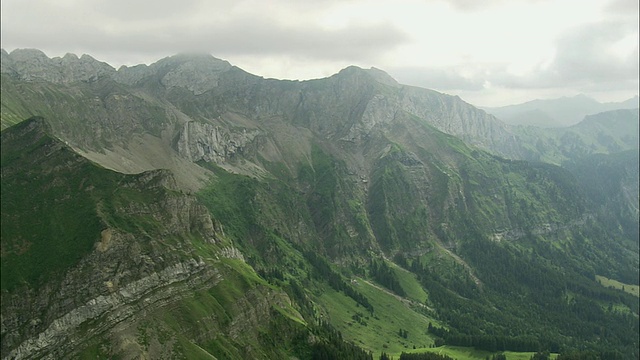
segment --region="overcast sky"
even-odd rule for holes
[[[115,67],[154,62],[161,58],[181,52],[206,52],[260,76],[284,79],[304,79],[326,77],[349,65],[381,68],[402,83],[424,87],[459,96],[477,106],[500,106],[536,99],[585,94],[601,101],[621,101],[638,94],[639,63],[638,32],[638,0],[397,0],[393,1],[277,0],[1,0],[1,47],[10,52],[17,48],[38,48],[51,57],[72,53],[79,55],[86,53]]]

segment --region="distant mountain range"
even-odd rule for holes
[[[519,104],[500,107],[484,107],[483,109],[508,124],[515,125],[535,126],[539,127],[550,128],[565,127],[574,125],[583,120],[585,116],[592,115],[607,111],[622,109],[635,109],[639,107],[639,97],[637,96],[622,102],[617,102],[601,103],[584,95],[578,95],[573,97],[564,97],[555,99],[539,100],[535,100]]]

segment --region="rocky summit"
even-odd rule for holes
[[[548,129],[509,125],[457,97],[398,83],[382,70],[349,67],[330,77],[306,81],[264,79],[207,54],[181,54],[150,64],[116,69],[87,55],[50,58],[38,50],[1,51],[1,218],[2,222],[1,355],[3,359],[59,358],[316,359],[429,358],[544,357],[547,352],[562,359],[638,359],[638,245],[638,109],[617,109],[589,116],[574,126]]]

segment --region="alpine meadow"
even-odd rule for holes
[[[38,49],[1,52],[1,359],[639,359],[639,106],[592,113],[571,126],[541,127],[509,124],[453,95],[401,84],[381,69],[350,66],[329,77],[305,81],[266,79],[205,53],[184,53],[142,65],[115,68],[88,55],[50,58]]]

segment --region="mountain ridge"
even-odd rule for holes
[[[581,121],[587,116],[608,111],[623,109],[634,109],[639,107],[639,100],[638,96],[619,102],[611,102],[601,103],[582,94],[574,96],[543,100],[538,99],[519,104],[509,105],[501,107],[483,107],[484,110],[494,115],[509,124],[514,125],[535,126],[551,128],[567,127],[575,125]]]
[[[637,139],[628,130],[638,116],[637,110],[601,114],[574,128],[553,132],[542,129],[510,127],[457,98],[429,90],[399,85],[379,71],[350,67],[328,78],[300,82],[263,79],[213,57],[174,57],[124,73],[128,81],[105,75],[76,82],[26,81],[2,70],[3,264],[20,276],[20,263],[28,264],[21,241],[41,231],[62,244],[74,239],[60,228],[89,232],[82,242],[87,248],[68,246],[78,257],[70,263],[58,264],[52,278],[42,278],[47,289],[68,289],[53,297],[33,298],[39,284],[17,280],[3,292],[3,354],[93,357],[194,355],[233,358],[373,358],[352,343],[372,352],[391,351],[397,355],[413,344],[425,351],[438,344],[472,346],[495,353],[502,350],[567,352],[584,347],[594,351],[617,351],[626,358],[637,357],[638,297],[599,285],[595,275],[633,284],[638,276],[637,225],[637,191],[633,191]],[[65,151],[48,154],[42,141],[19,136],[21,129],[43,121],[27,117],[35,114],[46,118],[48,143]],[[131,297],[133,306],[111,306],[109,280],[117,293],[143,279],[142,291]],[[106,331],[123,310],[131,315],[123,325]],[[171,284],[151,281],[165,272],[178,275]],[[90,268],[115,259],[123,266],[117,269],[104,265],[106,272]],[[53,338],[49,332],[61,323],[72,324]],[[598,169],[611,169],[609,178],[589,175]],[[73,210],[98,221],[80,223]],[[61,227],[50,217],[59,216],[71,225]],[[599,189],[606,189],[610,201],[602,203]],[[38,338],[55,339],[39,348]],[[60,210],[33,214],[56,205]],[[84,339],[76,348],[69,339]],[[173,300],[160,296],[181,293]],[[44,221],[32,227],[32,217]],[[32,274],[44,274],[31,264]],[[99,313],[106,303],[106,320]],[[399,324],[392,319],[415,319]],[[65,166],[76,161],[84,167]],[[118,347],[129,342],[130,351]],[[39,181],[25,181],[34,174]]]
[[[24,82],[20,86],[30,88],[34,91],[58,94],[57,102],[67,102],[69,97],[75,101],[85,98],[75,106],[81,110],[93,102],[103,107],[86,110],[104,112],[104,107],[121,106],[135,111],[125,114],[122,109],[117,110],[123,120],[133,117],[140,119],[133,122],[107,125],[102,134],[109,136],[112,127],[129,128],[125,131],[132,135],[144,129],[158,137],[163,130],[170,139],[160,141],[166,144],[177,136],[167,125],[172,123],[181,124],[191,121],[224,125],[219,120],[221,116],[231,117],[255,130],[268,123],[254,121],[260,117],[281,118],[285,123],[292,120],[298,121],[298,126],[309,127],[304,118],[319,113],[318,107],[325,107],[344,102],[361,103],[352,109],[336,107],[332,120],[323,127],[323,131],[342,132],[345,141],[367,134],[372,127],[385,125],[379,121],[386,118],[386,125],[401,110],[420,118],[442,131],[456,136],[483,149],[508,158],[551,161],[558,164],[572,154],[562,154],[560,159],[554,159],[555,155],[547,154],[529,138],[528,130],[507,125],[453,96],[444,95],[431,90],[400,85],[387,74],[377,69],[366,70],[355,67],[349,67],[328,78],[303,81],[289,81],[265,79],[248,73],[208,54],[182,54],[160,60],[153,64],[124,67],[116,71],[111,68],[110,75],[96,82],[87,83],[81,94],[65,85],[49,89],[47,84]],[[32,115],[46,115],[55,122],[55,113],[46,110],[58,105],[47,104],[47,99],[31,99],[31,110],[20,109],[19,99],[11,99],[17,90],[13,88],[12,72],[5,67],[4,95],[2,117],[2,128]],[[376,115],[376,120],[360,119],[367,105]],[[335,119],[356,122],[348,134],[345,124],[335,123]],[[153,124],[141,118],[164,118],[163,124]],[[77,138],[75,146],[84,149],[90,142]],[[189,113],[188,106],[207,110],[206,113]],[[264,102],[258,95],[281,99],[276,102]],[[197,181],[191,180],[204,174],[189,176],[191,188],[197,187]],[[83,137],[94,143],[96,134],[84,133]],[[136,109],[156,108],[151,112],[136,114]],[[179,89],[184,89],[194,96],[205,98],[183,101],[191,96]],[[557,135],[538,131],[536,136],[553,137]],[[360,94],[358,100],[348,94],[346,89]],[[44,54],[36,51],[38,59],[46,62]],[[166,91],[158,93],[158,81]],[[139,130],[131,128],[132,123],[138,124]],[[120,151],[119,157],[131,158]],[[112,143],[108,138],[97,142]],[[100,78],[96,74],[89,76],[94,80]],[[96,114],[82,114],[90,119]],[[304,97],[316,99],[315,104]],[[317,99],[321,99],[329,104],[319,103]],[[138,169],[149,169],[146,164]],[[11,56],[3,51],[3,57]],[[329,116],[322,116],[324,122]],[[130,158],[131,163],[139,162]]]
[[[373,98],[373,92],[385,91],[386,85],[379,83],[368,71],[351,67],[329,78],[301,82],[266,80],[247,73],[237,68],[225,66],[223,71],[199,82],[197,89],[191,86],[187,78],[180,80],[183,69],[175,65],[159,72],[160,65],[145,67],[144,74],[135,78],[137,82],[143,81],[132,91],[106,79],[83,85],[84,89],[81,94],[65,85],[49,89],[47,84],[23,82],[20,86],[29,88],[44,87],[58,97],[54,103],[38,94],[44,90],[31,90],[37,98],[30,100],[31,109],[22,111],[24,115],[46,115],[54,124],[61,124],[51,110],[73,99],[75,110],[59,109],[64,112],[81,110],[91,125],[103,129],[98,132],[90,130],[79,132],[84,125],[57,131],[69,131],[66,140],[76,147],[92,153],[102,153],[100,148],[121,147],[130,140],[120,139],[114,144],[113,140],[123,136],[113,133],[114,126],[130,136],[140,132],[148,132],[162,138],[163,143],[173,142],[177,135],[171,123],[183,124],[194,120],[209,125],[227,128],[224,118],[233,118],[234,123],[240,122],[249,126],[247,130],[267,126],[280,128],[293,120],[299,128],[309,128],[313,132],[323,132],[325,136],[340,133],[343,138],[351,132],[352,138],[364,135],[374,126],[386,126],[396,113],[406,107],[414,108],[424,106],[413,102],[424,101],[468,113],[475,113],[471,105],[464,105],[454,97],[445,97],[446,101],[439,101],[439,93],[424,91],[429,96],[421,100],[421,92],[407,88],[407,96],[403,95],[404,88],[392,87],[393,105],[381,94]],[[492,132],[504,134],[496,141],[498,148],[502,142],[510,143],[507,147],[517,147],[505,128],[479,112],[473,120],[474,124],[493,124],[477,127],[480,132],[477,136],[468,134],[467,138],[487,147],[488,141],[481,138]],[[444,132],[461,133],[466,126],[468,132],[477,125],[464,125],[465,115],[456,116],[446,122],[437,119],[451,110],[442,109],[438,114],[421,114],[433,118],[432,122]],[[346,103],[335,108],[332,114],[323,114],[327,106],[319,100],[337,103],[348,101],[358,105],[350,109]],[[392,105],[397,108],[384,109],[384,118],[370,119],[375,107]],[[3,126],[7,125],[6,119],[17,112],[4,100]],[[13,94],[13,80],[5,78],[3,94]],[[350,130],[344,120],[360,122],[359,116],[369,116]],[[120,151],[117,155],[134,163],[141,162]],[[195,90],[199,95],[188,103],[182,103]],[[194,106],[207,112],[190,112],[184,106]],[[370,105],[369,115],[363,112],[371,99],[379,104]],[[120,112],[118,117],[107,116],[105,108],[112,112]],[[86,148],[90,144],[103,143],[98,149]],[[32,114],[35,104],[40,104],[41,112]],[[234,138],[234,132],[230,129],[222,136]],[[165,90],[159,93],[156,85],[159,80]],[[318,115],[324,123],[321,128],[316,126]],[[264,99],[266,90],[269,98],[279,98],[277,102]],[[215,58],[207,56],[213,63],[220,63]],[[157,118],[156,123],[148,122],[150,117]],[[255,122],[261,117],[271,120]],[[277,153],[278,144],[271,144]],[[250,173],[250,169],[235,169]],[[144,164],[139,170],[149,169]],[[145,110],[137,115],[137,109]],[[189,92],[182,94],[181,88]]]

